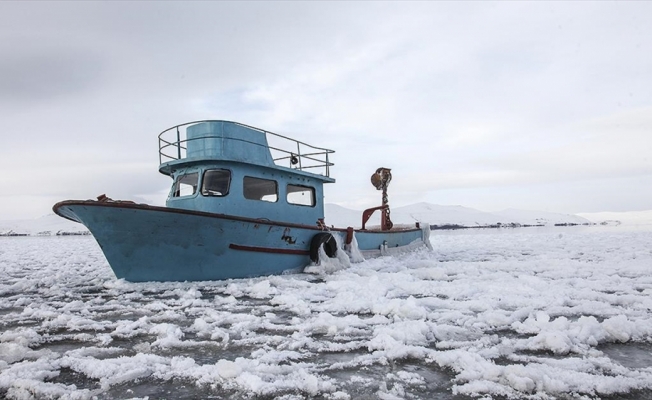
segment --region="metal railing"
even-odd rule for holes
[[[281,135],[243,124],[229,121],[204,120],[190,122],[175,126],[164,131],[159,134],[159,164],[169,161],[182,159],[186,157],[187,151],[187,142],[195,140],[203,140],[209,138],[220,138],[242,142],[265,147],[269,150],[275,164],[301,170],[320,168],[324,170],[322,175],[330,177],[330,167],[334,165],[329,159],[329,154],[334,153],[333,150],[318,147]],[[187,127],[203,122],[227,122],[260,132],[266,135],[268,145],[266,146],[240,138],[224,138],[220,136],[205,136],[191,139],[187,139]]]

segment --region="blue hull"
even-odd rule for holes
[[[310,246],[312,238],[321,231],[318,227],[283,223],[176,209],[124,203],[71,201],[64,201],[54,206],[54,211],[62,217],[84,224],[91,232],[102,249],[116,276],[133,282],[148,281],[196,281],[251,277],[278,274],[288,271],[300,271],[310,263]],[[400,247],[408,245],[422,238],[422,231],[417,229],[396,232],[355,232],[360,250],[378,249],[384,242],[389,247]],[[344,240],[345,230],[338,229],[330,231]]]

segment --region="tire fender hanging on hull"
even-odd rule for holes
[[[326,232],[318,233],[312,238],[310,248],[310,255],[311,261],[315,263],[319,261],[319,248],[323,245],[324,250],[326,254],[329,258],[335,257],[337,253],[337,243],[335,239],[331,233]]]

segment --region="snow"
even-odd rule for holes
[[[0,398],[221,398],[428,399],[433,398],[594,399],[612,395],[640,398],[652,398],[652,230],[593,226],[499,230],[435,231],[431,237],[433,252],[426,249],[354,263],[336,258],[308,273],[225,281],[181,283],[131,283],[115,279],[93,237],[0,237]]]

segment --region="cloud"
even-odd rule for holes
[[[7,52],[5,48],[3,59],[0,65],[0,102],[6,107],[13,105],[22,104],[29,106],[35,103],[46,103],[57,100],[61,97],[82,91],[87,91],[97,86],[101,76],[101,64],[97,57],[92,52],[78,51],[71,49],[31,49],[24,51]]]
[[[488,167],[495,166],[503,168],[519,169],[523,171],[538,171],[541,178],[550,181],[608,178],[647,175],[652,175],[652,159],[649,154],[652,144],[652,107],[644,107],[589,120],[581,121],[565,126],[557,127],[558,132],[550,132],[550,141],[537,147],[523,148],[519,152],[492,158],[486,157],[481,164]]]
[[[335,149],[333,175],[339,182],[326,188],[327,201],[370,206],[377,203],[377,194],[367,180],[379,165],[394,168],[393,201],[410,203],[413,199],[435,201],[443,193],[459,192],[445,198],[458,199],[471,192],[484,199],[501,199],[507,207],[533,208],[525,204],[508,204],[511,198],[533,203],[533,196],[514,194],[538,191],[531,185],[578,183],[602,178],[621,181],[623,190],[650,175],[648,131],[652,91],[652,28],[645,17],[652,12],[652,3],[492,3],[146,2],[39,3],[0,1],[0,30],[3,61],[0,65],[0,114],[4,129],[0,166],[12,173],[0,179],[0,185],[36,195],[38,190],[22,185],[36,175],[49,177],[43,193],[73,197],[104,190],[110,195],[158,197],[170,183],[157,173],[156,135],[168,127],[188,121],[211,118],[233,120],[288,135],[315,145]],[[638,204],[639,199],[623,198],[622,203]],[[512,193],[512,197],[496,194],[501,190]]]

